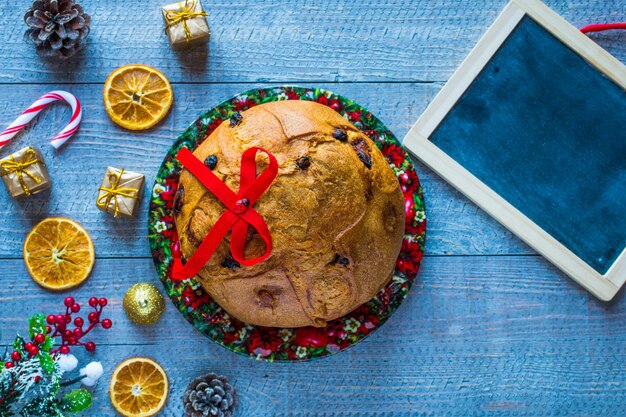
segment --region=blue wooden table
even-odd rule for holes
[[[406,301],[386,325],[362,343],[342,354],[310,363],[282,364],[257,362],[225,350],[197,333],[170,304],[158,325],[142,329],[127,321],[120,302],[129,285],[145,280],[158,284],[147,242],[147,190],[138,219],[118,221],[99,211],[95,204],[97,190],[107,164],[146,174],[149,189],[163,156],[175,138],[201,112],[236,93],[257,86],[292,84],[324,87],[353,99],[379,116],[401,139],[506,3],[505,0],[445,0],[277,1],[242,0],[233,2],[203,1],[212,31],[210,46],[176,54],[167,43],[158,1],[83,0],[93,22],[88,49],[78,58],[64,64],[42,62],[24,41],[22,16],[29,2],[0,0],[0,126],[5,127],[19,112],[47,90],[66,89],[77,95],[84,104],[84,121],[77,137],[57,153],[46,142],[69,119],[69,108],[55,105],[9,151],[33,144],[43,150],[54,184],[52,191],[23,201],[12,201],[4,191],[0,192],[0,325],[3,345],[26,326],[25,318],[34,313],[56,311],[66,295],[43,290],[30,279],[22,262],[21,247],[26,233],[40,219],[57,214],[81,221],[94,239],[98,260],[89,281],[70,293],[84,302],[89,295],[108,296],[115,331],[98,333],[95,339],[99,346],[94,358],[103,362],[106,372],[95,392],[90,416],[114,416],[108,397],[108,376],[119,362],[134,355],[152,356],[164,365],[171,380],[171,392],[163,416],[182,416],[181,395],[189,379],[209,370],[230,376],[240,395],[239,416],[466,415],[504,414],[617,416],[626,414],[626,301],[622,293],[609,305],[594,299],[422,165],[415,163],[425,191],[428,221],[427,251],[417,281]],[[155,129],[138,133],[123,130],[109,121],[102,104],[103,81],[114,68],[131,63],[144,63],[161,69],[172,81],[176,99],[172,111]],[[626,19],[626,7],[622,0],[550,0],[549,4],[576,25]],[[626,35],[608,32],[593,38],[626,62]]]

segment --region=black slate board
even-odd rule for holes
[[[626,91],[604,75],[526,15],[433,133],[430,140],[474,175],[601,274],[605,274],[626,246]]]

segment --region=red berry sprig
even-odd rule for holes
[[[81,306],[71,297],[67,297],[64,302],[66,309],[66,315],[48,316],[47,321],[49,325],[55,327],[50,329],[51,337],[61,337],[62,341],[60,346],[56,349],[50,350],[52,354],[59,352],[62,354],[66,354],[70,353],[70,346],[83,345],[87,351],[92,352],[96,350],[96,344],[91,341],[85,343],[80,340],[98,325],[106,329],[110,329],[113,322],[109,319],[101,319],[103,309],[108,303],[107,298],[101,298],[91,297],[88,302],[89,306],[94,309],[88,315],[88,320],[89,324],[84,328],[85,322],[83,318],[77,317],[73,319],[74,328],[71,330],[67,327],[72,321],[72,314],[77,313],[81,310]]]
[[[84,346],[88,352],[93,352],[96,347],[95,342],[82,342],[81,339],[94,329],[97,325],[101,325],[105,329],[111,328],[112,324],[110,319],[101,319],[103,309],[108,303],[107,298],[101,298],[91,297],[88,303],[93,310],[88,315],[89,325],[85,328],[85,320],[79,316],[72,319],[72,315],[81,311],[81,305],[75,302],[74,298],[68,297],[63,301],[66,308],[65,314],[56,315],[48,315],[47,320],[50,336],[54,338],[61,337],[61,344],[58,348],[51,350],[51,354],[57,353],[66,354],[70,354],[70,346]],[[75,327],[72,329],[69,328],[72,322]]]
[[[83,342],[80,340],[98,325],[105,329],[110,329],[112,326],[112,322],[109,318],[101,319],[103,309],[108,303],[107,298],[101,298],[91,297],[89,300],[89,306],[94,310],[88,313],[88,324],[86,328],[84,319],[80,317],[72,318],[72,315],[80,312],[81,308],[80,304],[76,303],[73,297],[65,297],[64,304],[66,309],[65,314],[53,315],[48,315],[46,319],[47,324],[46,329],[46,334],[37,333],[30,342],[26,342],[23,346],[26,352],[16,350],[11,353],[10,361],[5,362],[4,366],[8,369],[13,367],[23,359],[23,354],[28,353],[28,358],[36,357],[39,354],[41,346],[46,340],[46,336],[53,338],[61,337],[61,344],[56,348],[50,350],[50,354],[54,355],[58,353],[63,354],[70,354],[70,346],[84,346],[87,351],[92,352],[96,350],[96,345],[93,341]],[[72,322],[75,327],[72,329],[69,328]]]

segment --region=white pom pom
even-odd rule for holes
[[[70,354],[62,354],[64,355],[60,355],[58,359],[58,363],[60,368],[63,372],[70,372],[74,370],[77,366],[78,365],[78,361],[76,357],[74,355]]]
[[[80,370],[80,375],[86,377],[81,381],[88,386],[93,386],[102,375],[103,373],[103,368],[101,362],[91,362],[85,367]],[[91,380],[87,382],[94,382],[90,385],[84,380],[86,380]]]
[[[86,377],[81,380],[81,382],[82,384],[88,387],[93,387],[97,382],[98,381],[93,379]]]

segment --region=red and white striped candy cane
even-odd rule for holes
[[[58,101],[63,101],[69,104],[72,109],[72,115],[69,123],[64,129],[51,140],[51,145],[56,149],[63,145],[78,129],[80,125],[82,117],[82,109],[79,101],[73,94],[63,91],[52,91],[42,96],[27,109],[6,129],[0,135],[0,149],[5,146],[8,142],[46,107],[51,103]]]

